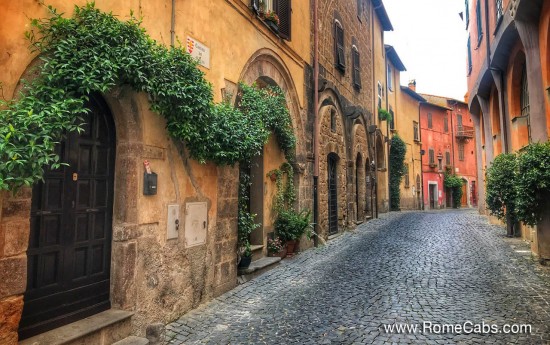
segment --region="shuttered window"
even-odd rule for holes
[[[337,21],[335,24],[335,65],[340,71],[345,72],[345,65],[344,42],[344,31],[341,25]]]
[[[428,124],[428,128],[432,129],[431,128],[433,127],[432,118],[432,114],[430,113],[427,114]]]
[[[414,138],[414,141],[420,141],[419,134],[419,127],[418,122],[413,121]]]
[[[430,165],[435,164],[435,160],[434,151],[433,149],[429,149],[429,163]]]
[[[468,70],[467,75],[470,75],[472,70],[472,61],[471,44],[471,40],[469,35],[467,43],[468,59]]]
[[[356,47],[355,46],[352,50],[353,73],[353,86],[357,89],[361,89],[361,85],[360,66],[360,55]]]
[[[481,0],[478,0],[476,8],[477,29],[478,31],[478,47],[483,37],[482,19],[481,14]]]
[[[459,159],[460,161],[464,161],[465,157],[464,156],[464,143],[460,142],[462,143],[458,143],[458,153]]]
[[[448,132],[449,130],[448,116],[446,114],[444,117],[444,132]]]
[[[280,37],[289,41],[291,37],[291,0],[264,0],[263,2],[260,0],[251,0],[251,7],[254,12],[260,14],[263,12],[272,11],[276,13],[279,19],[279,23],[277,27],[277,32]]]
[[[448,166],[452,165],[451,164],[451,157],[450,152],[447,151],[445,154],[445,164]]]

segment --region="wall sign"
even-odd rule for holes
[[[193,57],[199,60],[199,64],[209,69],[210,67],[210,48],[209,48],[200,42],[188,36],[187,39],[187,52]]]

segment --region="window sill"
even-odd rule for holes
[[[524,115],[522,116],[516,116],[511,119],[511,122],[514,123],[515,123],[520,120],[524,120],[528,118],[530,116],[528,115]]]

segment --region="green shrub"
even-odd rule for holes
[[[550,197],[550,142],[544,143],[536,143],[528,145],[525,149],[520,152],[517,159],[517,167],[516,200],[515,205],[518,219],[526,224],[533,226],[541,219],[543,214],[549,212],[548,208]]]
[[[517,175],[517,158],[515,154],[509,154],[501,154],[497,156],[486,171],[486,205],[491,214],[502,220],[506,220],[508,214],[511,218],[512,224],[516,218],[515,212]]]
[[[389,178],[390,182],[390,203],[392,212],[400,209],[400,186],[403,176],[407,173],[405,163],[404,165],[406,150],[406,145],[400,137],[396,134],[391,138],[390,156],[389,158],[390,174]]]
[[[465,181],[460,177],[447,171],[446,170],[444,180],[444,186],[451,189],[452,193],[453,205],[454,208],[460,208],[462,195],[463,195],[462,187]]]
[[[306,234],[308,238],[312,235],[307,230],[311,228],[310,221],[310,211],[302,210],[301,212],[297,212],[292,209],[287,210],[280,210],[274,223],[275,233],[284,241],[300,239],[302,235]]]

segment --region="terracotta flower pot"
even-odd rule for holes
[[[288,257],[289,257],[293,256],[298,249],[298,244],[299,246],[298,240],[289,240],[286,242],[287,256]]]

